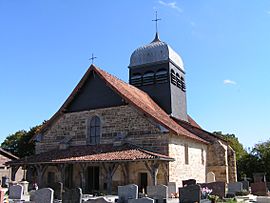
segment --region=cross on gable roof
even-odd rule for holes
[[[46,131],[52,124],[55,120],[65,113],[68,106],[73,100],[78,92],[83,86],[86,83],[89,76],[92,71],[99,75],[101,79],[103,79],[107,86],[109,87],[125,100],[129,104],[130,104],[140,111],[144,113],[148,117],[152,119],[177,135],[181,135],[203,143],[207,143],[209,142],[192,133],[187,130],[180,125],[173,119],[160,107],[154,102],[148,94],[137,88],[129,84],[128,84],[112,75],[101,69],[92,64],[87,71],[83,77],[67,99],[58,111],[54,114],[52,118],[44,124],[39,133]],[[35,138],[33,136],[32,140]]]

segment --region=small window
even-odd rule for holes
[[[156,72],[155,77],[156,84],[157,83],[164,83],[168,82],[168,71],[164,69],[160,69]]]
[[[146,72],[143,76],[143,85],[155,84],[154,83],[154,72],[152,71],[148,71],[150,72]]]
[[[204,151],[205,150],[201,149],[201,162],[203,166],[205,162],[204,157]]]
[[[176,85],[176,77],[175,72],[172,68],[171,71],[171,83],[174,85]]]
[[[185,81],[183,77],[180,78],[181,86],[181,90],[185,92],[186,92],[186,88]]]
[[[134,85],[135,86],[141,86],[142,84],[142,75],[139,73],[135,73],[131,76],[130,80],[130,84]]]
[[[100,130],[101,126],[100,125],[101,121],[100,123],[100,118],[98,116],[94,116],[90,121],[88,125],[88,133],[87,140],[88,144],[99,144],[100,142],[100,136],[101,134]]]
[[[189,163],[189,148],[187,144],[185,144],[184,148],[185,146],[185,164],[188,165]]]

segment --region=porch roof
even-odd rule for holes
[[[129,144],[125,144],[121,146],[114,146],[111,144],[102,144],[98,145],[94,145],[74,146],[67,149],[61,150],[57,149],[39,154],[17,160],[12,161],[5,163],[8,165],[23,165],[36,164],[49,163],[53,164],[62,163],[89,162],[117,162],[136,161],[153,160],[170,161],[174,161],[174,159],[166,155],[161,154],[149,151],[137,146]]]

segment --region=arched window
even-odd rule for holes
[[[176,77],[175,72],[172,68],[171,71],[171,83],[174,85],[176,85]]]
[[[178,88],[181,88],[181,81],[180,77],[178,73],[176,73],[176,77],[177,85]]]
[[[181,90],[185,92],[186,92],[186,88],[185,81],[183,77],[181,77],[180,80],[181,86]]]
[[[164,83],[168,82],[168,71],[165,69],[160,69],[156,72],[155,77],[156,84],[157,83]]]
[[[140,73],[136,73],[132,74],[132,75],[130,79],[130,84],[134,85],[135,86],[141,86],[142,84],[142,77]]]
[[[146,72],[143,76],[143,85],[155,84],[154,83],[154,72],[153,71],[150,71]]]
[[[98,116],[94,116],[89,122],[88,126],[88,130],[87,139],[88,144],[98,144],[100,143],[100,139],[101,131],[100,132],[101,125],[100,118]]]

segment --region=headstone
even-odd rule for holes
[[[131,185],[119,186],[118,187],[118,192],[119,200],[117,200],[121,203],[127,203],[129,199],[137,199],[138,197],[138,186],[134,184],[129,184]]]
[[[31,193],[31,198],[30,196],[31,201],[41,203],[53,203],[53,198],[54,200],[53,195],[54,191],[50,188],[44,188],[37,190],[33,193]]]
[[[154,199],[152,199],[148,197],[144,197],[142,198],[136,199],[132,199],[127,202],[129,203],[154,203]]]
[[[253,173],[253,175],[254,183],[259,182],[266,182],[266,176],[265,175],[267,174],[263,173]]]
[[[63,203],[82,203],[82,189],[80,188],[77,188],[73,189],[67,190],[63,193],[62,202]]]
[[[201,189],[200,185],[190,185],[188,186],[184,186],[186,187],[179,188],[179,199],[180,203],[189,203],[200,202],[201,198]]]
[[[9,178],[7,176],[3,176],[2,179],[2,185],[1,186],[5,188],[9,187],[8,186]]]
[[[215,182],[215,174],[212,172],[208,172],[206,178],[206,182],[208,183]]]
[[[267,186],[265,182],[254,182],[256,183],[251,183],[251,193],[254,195],[262,196],[266,196],[268,191]]]
[[[168,182],[168,195],[170,198],[174,196],[174,195],[177,191],[176,182]]]
[[[243,190],[249,191],[249,181],[248,180],[245,180],[241,181],[241,182],[243,186]]]
[[[60,200],[62,200],[63,188],[63,183],[61,182],[57,182],[52,184],[52,188],[54,191],[54,198]]]
[[[220,198],[224,198],[225,196],[226,183],[224,182],[213,182],[211,183],[204,183],[200,184],[201,188],[207,188],[212,190],[211,194],[214,195],[216,195],[220,197]]]
[[[187,180],[183,180],[182,183],[183,187],[191,185],[195,185],[196,184],[196,180],[194,179],[189,179]]]
[[[13,185],[9,187],[9,199],[17,199],[21,200],[23,195],[23,186],[21,185]]]
[[[23,186],[23,195],[28,195],[28,190],[29,182],[25,181],[22,181],[18,183]]]
[[[157,200],[158,203],[162,203],[168,199],[168,187],[165,185],[158,185],[154,186],[147,186],[147,193],[148,197],[152,198],[156,200]]]
[[[228,183],[228,194],[235,194],[235,193],[243,191],[243,184],[240,182],[236,182],[232,183]]]

